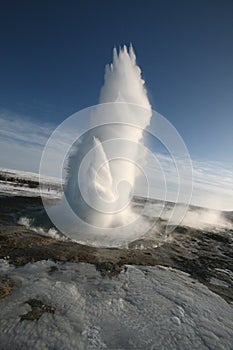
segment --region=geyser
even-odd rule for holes
[[[63,195],[62,199],[58,205],[52,205],[43,199],[44,206],[49,217],[56,227],[67,236],[81,243],[100,246],[121,246],[142,238],[146,235],[156,235],[156,221],[161,216],[167,196],[167,189],[166,176],[156,155],[152,150],[152,139],[159,140],[165,147],[171,157],[178,183],[172,178],[172,189],[175,193],[175,205],[167,221],[165,229],[166,234],[173,231],[183,218],[190,202],[192,191],[192,165],[188,151],[182,139],[174,126],[156,111],[152,111],[140,70],[136,63],[136,59],[132,46],[128,49],[124,47],[113,51],[113,63],[106,66],[104,85],[101,90],[99,104],[85,109],[74,114],[65,120],[58,126],[49,139],[44,150],[40,166],[40,174],[46,174],[49,166],[51,173],[60,179],[60,191]],[[158,203],[158,209],[151,219],[146,213],[150,210],[150,201],[145,198],[154,197],[153,193],[163,200]],[[139,205],[131,204],[131,198],[136,194],[144,197]],[[66,173],[66,185],[64,186],[64,173]],[[145,142],[145,136],[148,137],[146,143],[148,147],[144,146]],[[151,166],[147,167],[146,160]],[[159,182],[159,178],[164,180]]]
[[[139,145],[143,137],[143,130],[149,125],[152,112],[145,87],[140,68],[136,65],[136,57],[132,47],[125,46],[118,51],[114,47],[113,54],[113,63],[106,66],[104,85],[101,90],[99,104],[91,111],[89,129],[74,147],[68,162],[67,184],[65,192],[66,199],[75,214],[84,222],[92,225],[93,229],[102,228],[110,228],[123,226],[130,222],[135,214],[131,211],[130,202],[134,190],[135,178],[138,172],[138,158],[141,151]],[[110,233],[105,231],[105,235]]]

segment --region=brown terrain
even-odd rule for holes
[[[0,197],[0,258],[7,260],[12,264],[16,266],[20,266],[42,260],[52,260],[58,262],[85,262],[94,264],[102,276],[106,276],[110,278],[116,278],[120,271],[127,268],[129,264],[150,266],[159,265],[171,267],[190,274],[193,279],[205,284],[210,290],[219,295],[228,302],[233,302],[232,283],[231,274],[233,270],[232,230],[220,233],[214,233],[182,227],[178,227],[172,234],[172,238],[155,248],[139,249],[131,248],[127,249],[109,248],[97,248],[81,245],[68,240],[64,241],[56,240],[50,237],[36,233],[31,229],[18,224],[18,220],[22,216],[36,217],[39,213],[45,215],[42,203],[40,198],[22,197],[8,196],[10,197]],[[14,287],[14,282],[6,275],[0,275],[0,298],[6,297]],[[225,283],[225,285],[217,285],[211,283],[211,277],[217,278]]]

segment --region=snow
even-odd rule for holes
[[[232,306],[201,284],[192,279],[189,275],[173,269],[160,266],[150,267],[128,266],[127,271],[112,279],[101,277],[93,265],[82,263],[55,263],[51,261],[43,261],[16,268],[5,260],[0,260],[0,273],[6,274],[16,282],[12,294],[5,299],[0,300],[0,349],[6,350],[11,349],[60,350],[79,349],[91,350],[100,349],[116,350],[197,349],[233,349],[232,343],[233,335],[233,314]],[[57,309],[54,314],[45,313],[38,321],[20,321],[20,316],[30,311],[30,306],[24,302],[34,297]],[[20,195],[39,196],[40,192],[38,188],[20,187],[15,187],[8,183],[0,182],[0,192]],[[19,223],[33,230],[39,234],[47,235],[60,240],[65,240],[54,228],[46,229],[33,226],[33,222],[26,217],[21,217]],[[217,286],[231,288],[231,284],[221,280],[221,275],[233,277],[230,270],[216,268],[216,277],[210,278],[210,283]],[[151,217],[157,217],[161,204],[152,204],[147,207],[145,214]],[[55,198],[61,196],[54,188],[47,192],[45,187],[43,196]],[[28,179],[39,180],[37,176],[15,172],[15,177],[29,176]],[[196,215],[193,220],[184,223],[189,226],[197,220]],[[56,271],[50,273],[51,267],[57,267]],[[46,178],[45,183],[51,183]]]
[[[219,279],[212,277],[211,276],[210,283],[217,286],[225,287],[229,287],[229,284]]]
[[[28,196],[33,197],[37,197],[41,195],[46,198],[52,198],[56,199],[61,197],[61,193],[59,190],[60,181],[58,178],[46,176],[40,176],[39,174],[10,169],[0,168],[0,174],[7,178],[15,179],[14,181],[0,180],[0,193],[8,195]],[[35,187],[33,188],[26,185],[18,182],[18,179],[26,181],[31,181],[39,184],[39,176],[40,180],[41,187]]]
[[[101,277],[93,265],[82,263],[56,263],[49,261],[43,261],[17,268],[12,267],[5,261],[1,261],[0,270],[16,281],[16,285],[11,295],[0,302],[0,340],[1,348],[5,350],[12,349],[78,349],[93,350],[97,349],[126,350],[167,349],[232,349],[233,325],[233,317],[232,306],[200,284],[192,279],[186,274],[170,268],[128,266],[127,271],[114,278]],[[20,316],[30,310],[29,305],[23,303],[31,298],[36,298],[51,306],[56,308],[55,314],[44,313],[38,321],[26,321],[20,322]],[[58,270],[52,273],[49,272],[52,266],[56,266]]]
[[[47,176],[43,175],[41,176],[37,173],[30,172],[12,169],[11,169],[0,167],[0,173],[3,173],[10,176],[11,177],[23,179],[27,180],[38,181],[40,176],[42,182],[53,183],[60,183],[60,181],[59,179],[55,177]]]
[[[48,191],[45,187],[41,192],[39,188],[32,188],[21,186],[14,186],[13,184],[9,184],[3,183],[0,180],[0,194],[21,196],[30,197],[38,197],[42,195],[44,198],[48,198],[57,199],[61,198],[61,194],[59,191],[53,190]]]

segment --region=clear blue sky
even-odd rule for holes
[[[49,122],[57,124],[73,113],[83,108],[97,103],[100,88],[103,82],[104,66],[111,61],[112,46],[132,42],[137,54],[138,62],[142,69],[153,108],[169,119],[178,130],[184,139],[192,156],[205,159],[226,162],[232,162],[233,133],[233,2],[229,0],[178,0],[124,1],[17,1],[1,1],[0,12],[0,108],[21,115],[26,116],[39,123]]]

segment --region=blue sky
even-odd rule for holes
[[[231,172],[233,141],[233,20],[233,2],[229,0],[160,0],[139,2],[135,1],[14,1],[2,2],[0,14],[0,93],[1,143],[0,166],[35,171],[44,141],[53,128],[74,112],[97,103],[100,89],[103,83],[104,65],[112,61],[112,47],[132,42],[136,51],[138,63],[141,67],[153,108],[166,117],[175,126],[187,145],[192,158],[195,162],[211,168],[211,175],[220,170]],[[35,126],[40,129],[32,131]]]

